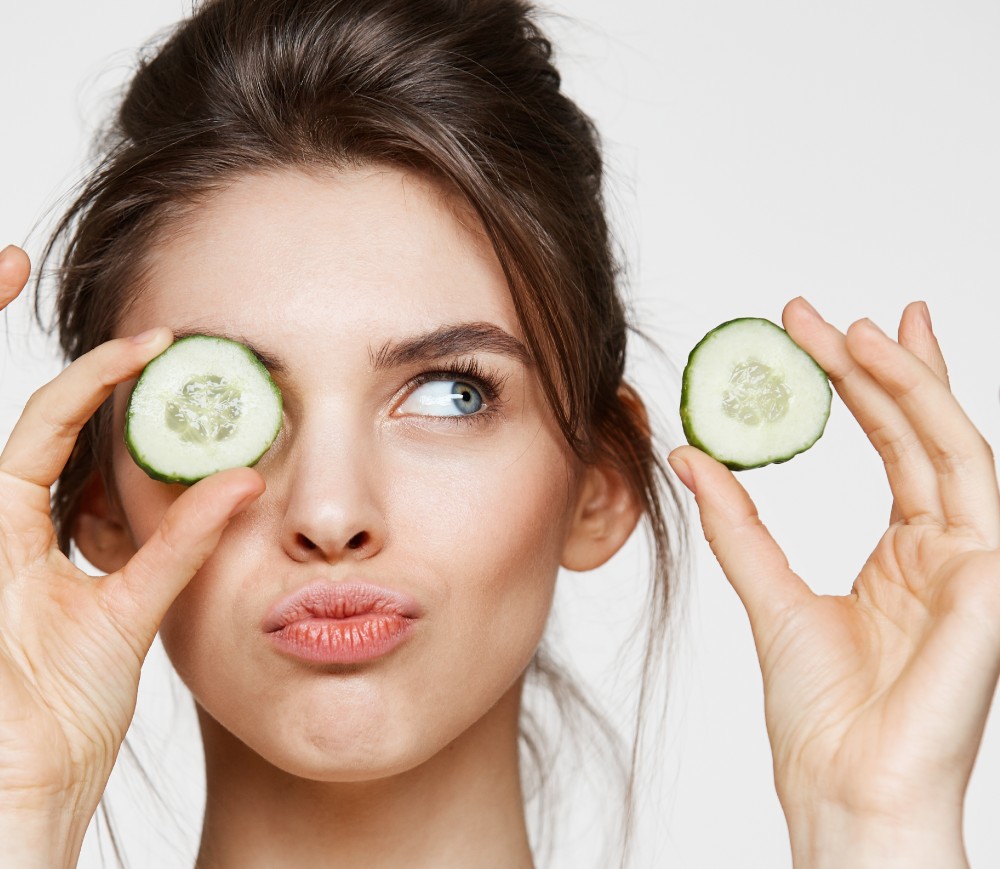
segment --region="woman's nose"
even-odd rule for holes
[[[282,546],[290,557],[301,562],[313,560],[333,563],[346,559],[363,560],[376,554],[384,545],[387,530],[378,478],[374,435],[361,433],[349,436],[342,431],[333,436],[317,427],[313,432],[303,429],[298,432],[287,458],[285,510],[281,530]]]

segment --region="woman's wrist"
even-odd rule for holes
[[[828,806],[801,813],[786,813],[788,824],[794,869],[969,869],[964,843],[961,810],[948,809],[936,813],[902,814],[898,816],[862,816],[842,806]]]
[[[3,844],[3,865],[25,869],[74,869],[77,864],[89,823],[90,817],[67,806],[42,810],[4,807],[0,808],[0,840]]]

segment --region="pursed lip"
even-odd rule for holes
[[[421,614],[421,607],[413,598],[400,591],[361,581],[349,579],[341,581],[318,580],[275,602],[268,611],[262,623],[262,629],[268,633],[272,633],[298,621],[309,619],[346,619],[367,614],[399,616],[408,619],[418,618]]]

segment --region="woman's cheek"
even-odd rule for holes
[[[569,503],[570,478],[566,456],[541,424],[530,428],[481,436],[443,437],[392,444],[386,476],[390,537],[402,534],[408,546],[436,548],[454,564],[481,567],[509,559],[548,562],[554,551],[561,551]],[[491,550],[492,558],[482,557]]]
[[[168,509],[185,492],[185,487],[178,484],[171,485],[154,480],[138,467],[128,454],[124,446],[116,447],[113,457],[113,466],[115,482],[125,516],[134,543],[137,549],[150,538],[159,526]]]
[[[525,662],[530,659],[547,617],[566,534],[569,511],[569,481],[566,457],[541,430],[533,438],[523,437],[517,443],[494,444],[492,449],[450,449],[447,456],[434,458],[430,451],[424,451],[420,461],[403,461],[394,475],[390,537],[447,586],[466,642],[489,641],[497,654],[510,654]]]

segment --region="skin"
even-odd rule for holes
[[[397,416],[411,371],[372,376],[367,346],[463,317],[485,318],[517,334],[503,283],[473,221],[441,191],[408,175],[373,171],[321,178],[289,175],[245,179],[221,195],[157,252],[150,285],[121,333],[155,327],[143,342],[117,338],[80,359],[32,398],[0,458],[0,697],[0,829],[7,857],[20,867],[72,866],[134,710],[139,668],[157,630],[200,705],[210,788],[200,866],[327,865],[335,853],[348,865],[530,866],[516,767],[516,725],[521,673],[544,626],[558,565],[581,570],[609,559],[633,529],[637,511],[621,480],[607,468],[575,466],[560,443],[530,375],[506,359],[488,359],[490,367],[509,367],[503,414],[482,428],[442,429],[448,423]],[[882,457],[895,502],[885,534],[845,596],[816,595],[792,572],[735,475],[691,446],[673,451],[670,464],[696,497],[706,537],[747,610],[760,659],[777,791],[787,817],[795,867],[965,868],[960,809],[1000,668],[1000,502],[992,453],[955,401],[925,307],[916,302],[903,313],[897,343],[863,320],[842,334],[799,298],[785,307],[784,327],[823,367]],[[74,533],[86,556],[109,575],[87,578],[56,552],[48,517],[48,492],[86,419],[115,388],[118,419],[131,381],[170,340],[169,329],[190,328],[192,311],[207,325],[239,328],[287,362],[288,424],[275,448],[256,468],[222,472],[187,489],[149,481],[118,449],[113,468],[124,511],[116,514],[97,479],[89,489]],[[270,599],[323,572],[349,571],[412,591],[426,609],[409,642],[377,664],[329,674],[288,662],[263,647],[254,631]],[[28,259],[17,249],[0,256],[0,305],[14,298],[27,280]],[[454,556],[473,539],[479,548],[474,571]],[[441,517],[463,534],[441,545]]]
[[[791,337],[818,361],[882,458],[894,499],[887,529],[845,596],[816,595],[792,569],[760,519],[752,501],[731,472],[691,446],[673,451],[669,461],[696,497],[706,538],[748,612],[764,680],[766,721],[774,759],[775,785],[789,824],[795,866],[914,867],[967,867],[962,834],[962,805],[1000,671],[1000,497],[992,451],[954,399],[926,305],[913,302],[903,314],[897,344],[867,319],[856,323],[843,335],[801,299],[786,306],[783,322]]]
[[[166,612],[159,631],[168,656],[196,699],[205,744],[209,797],[199,867],[318,865],[335,850],[344,865],[473,866],[530,866],[516,759],[521,677],[541,640],[560,564],[584,569],[606,559],[629,534],[638,517],[624,489],[594,488],[566,446],[530,365],[488,349],[466,354],[504,380],[494,412],[460,421],[417,406],[409,381],[421,372],[448,367],[448,357],[374,372],[370,356],[384,344],[455,323],[491,323],[520,339],[517,321],[500,264],[470,214],[434,184],[397,170],[372,169],[318,177],[293,172],[244,178],[202,208],[195,219],[154,250],[148,285],[118,329],[125,336],[165,323],[175,331],[227,331],[280,361],[286,421],[278,441],[256,466],[267,490],[228,525],[216,549]],[[259,627],[271,603],[316,579],[368,581],[406,592],[423,610],[408,641],[390,655],[366,664],[323,667],[277,653]],[[147,478],[116,439],[113,456],[114,480],[123,508],[119,515],[92,495],[76,538],[102,570],[119,569],[156,531],[185,488]],[[115,389],[115,431],[122,426],[131,380]],[[613,512],[598,526],[579,509]],[[590,548],[594,530],[604,530],[603,546]]]

